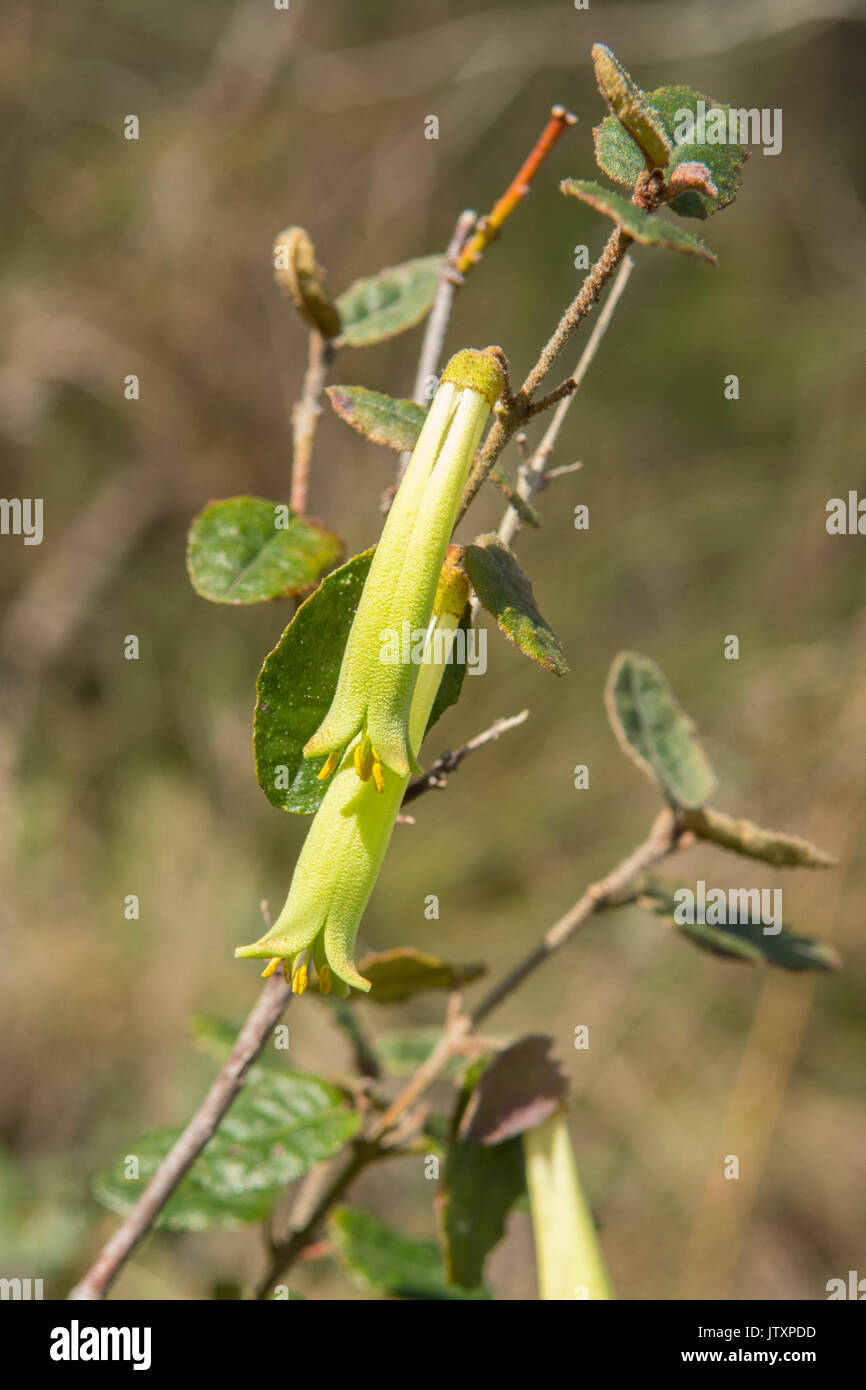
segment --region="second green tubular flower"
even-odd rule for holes
[[[321,776],[329,776],[352,740],[361,735],[354,766],[365,781],[373,771],[375,787],[383,786],[382,767],[402,777],[418,770],[409,734],[409,713],[419,669],[417,663],[384,664],[380,658],[383,631],[399,631],[407,620],[413,631],[425,629],[430,623],[438,581],[471,464],[490,412],[504,384],[504,372],[496,349],[466,349],[456,354],[447,365],[379,540],[350,632],[332,704],[320,727],[304,747],[305,756],[329,755]]]

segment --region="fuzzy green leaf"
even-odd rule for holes
[[[399,451],[411,451],[415,445],[427,412],[423,407],[410,400],[397,398],[359,386],[330,386],[326,391],[335,413],[360,433],[374,442]]]
[[[342,545],[338,537],[319,523],[288,512],[287,507],[255,497],[241,496],[209,502],[192,523],[188,536],[187,565],[192,584],[197,593],[213,602],[229,604],[251,604],[299,594],[313,587],[323,571],[329,569],[340,556]]]
[[[343,326],[343,339],[348,346],[359,347],[379,342],[402,333],[422,320],[432,307],[444,258],[440,255],[431,255],[385,269],[375,276],[356,280],[336,302]]]
[[[697,238],[679,226],[647,212],[631,203],[628,198],[604,188],[595,182],[569,179],[562,182],[560,186],[563,193],[577,198],[609,217],[633,239],[640,244],[670,249],[713,264],[717,263],[716,255]]]
[[[486,967],[480,964],[454,965],[410,947],[403,947],[368,955],[359,964],[359,972],[371,982],[372,988],[365,997],[377,1003],[401,1002],[417,994],[437,990],[453,990],[471,982],[485,973]]]
[[[470,1289],[481,1285],[486,1257],[503,1236],[509,1212],[526,1190],[521,1139],[515,1138],[495,1146],[456,1142],[448,1146],[443,1184],[437,1202],[441,1242],[443,1247],[446,1275],[450,1283]]]
[[[426,1300],[488,1299],[486,1291],[460,1290],[446,1281],[441,1254],[435,1242],[404,1238],[367,1211],[344,1207],[336,1210],[329,1223],[329,1235],[344,1264],[363,1285],[406,1299]]]
[[[462,567],[469,578],[481,604],[494,616],[499,627],[508,639],[529,657],[558,675],[566,674],[568,668],[559,640],[542,617],[536,605],[531,584],[510,549],[494,534],[479,536],[475,543],[465,546],[462,557]]]
[[[629,134],[641,153],[643,162],[651,169],[663,168],[667,165],[671,150],[670,142],[657,114],[648,103],[646,95],[608,47],[597,43],[591,50],[598,87],[615,116]]]
[[[645,168],[645,161],[640,151],[623,126],[614,116],[607,116],[593,131],[596,161],[603,173],[616,182],[633,189],[638,178]]]
[[[257,683],[257,700],[254,724],[254,749],[258,782],[273,805],[298,814],[314,814],[326,793],[327,785],[316,778],[326,758],[305,758],[303,747],[321,723],[331,705],[348,636],[373,555],[373,548],[357,555],[327,578],[299,609],[261,668]]]
[[[652,889],[653,910],[668,921],[676,931],[700,949],[753,964],[762,964],[795,972],[814,969],[829,971],[841,968],[842,961],[836,949],[829,943],[795,933],[783,926],[776,934],[767,934],[761,921],[714,924],[705,922],[683,923],[675,919],[677,904],[672,894]],[[734,890],[743,893],[748,890]]]
[[[605,700],[609,719],[622,748],[637,765],[657,783],[670,802],[686,808],[699,808],[707,802],[715,790],[716,781],[707,757],[694,734],[694,725],[678,704],[662,672],[654,662],[636,653],[619,653],[612,666],[605,691]]]
[[[825,868],[836,866],[839,861],[810,842],[802,838],[764,829],[746,819],[737,819],[708,807],[687,812],[683,815],[685,824],[697,837],[714,842],[734,852],[781,867],[797,867]]]
[[[316,263],[314,246],[305,230],[299,227],[289,227],[279,234],[273,248],[276,283],[291,300],[303,318],[327,338],[334,338],[339,334],[341,326],[339,314],[325,286],[325,272]]]
[[[703,101],[705,113],[716,110],[724,111],[726,123],[731,109],[685,86],[661,87],[645,95],[645,100],[656,114],[672,146],[670,161],[665,176],[668,185],[682,164],[699,163],[707,168],[716,191],[715,196],[693,191],[684,192],[672,200],[670,205],[679,215],[703,219],[725,207],[736,197],[747,152],[740,143],[712,143],[698,139],[700,132],[696,122],[690,132],[681,114],[686,111],[697,118],[699,102]],[[593,131],[597,164],[614,181],[632,188],[644,167],[644,158],[628,132],[615,116],[607,118]],[[708,125],[703,135],[711,133]]]
[[[265,1219],[288,1182],[301,1176],[317,1163],[335,1155],[358,1129],[359,1116],[344,1107],[339,1092],[318,1079],[296,1073],[276,1073],[268,1071],[245,1088],[194,1165],[164,1207],[156,1224],[174,1230],[202,1230],[213,1226],[236,1227]],[[96,1179],[94,1187],[97,1198],[111,1210],[124,1215],[135,1202],[181,1132],[177,1129],[161,1129],[150,1132],[128,1147],[119,1164]],[[130,1157],[138,1160],[138,1178],[127,1178]]]

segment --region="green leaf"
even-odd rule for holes
[[[593,131],[596,161],[603,173],[616,182],[633,189],[640,175],[645,170],[645,161],[640,151],[623,126],[614,116],[608,116]]]
[[[437,990],[453,990],[473,981],[485,973],[486,967],[480,964],[455,966],[411,947],[403,947],[369,955],[359,963],[359,972],[371,982],[372,988],[365,997],[379,1003],[401,1002],[417,994]]]
[[[417,324],[427,315],[435,299],[444,256],[432,255],[384,269],[375,276],[358,280],[336,301],[343,325],[343,337],[346,345],[358,347],[382,341],[401,333]]]
[[[486,1291],[460,1290],[446,1281],[441,1254],[435,1242],[404,1238],[367,1211],[344,1207],[335,1211],[329,1224],[330,1238],[346,1267],[365,1285],[394,1296],[419,1300],[488,1299]]]
[[[688,110],[694,118],[699,114],[698,103],[703,102],[705,111],[722,110],[727,118],[731,109],[685,86],[661,87],[645,95],[645,100],[655,113],[672,145],[670,161],[665,177],[669,185],[681,165],[700,162],[708,170],[717,195],[711,196],[697,192],[683,192],[669,204],[679,215],[703,219],[727,206],[736,197],[747,152],[740,143],[708,143],[697,138],[700,133],[696,123],[689,133],[680,113]],[[644,167],[643,156],[628,132],[615,117],[611,115],[593,130],[596,159],[602,171],[615,181],[632,188]]]
[[[371,549],[356,556],[326,578],[300,608],[263,664],[258,679],[254,731],[254,748],[258,781],[272,805],[294,813],[311,814],[317,810],[328,786],[316,778],[326,758],[304,759],[303,748],[324,718],[331,704],[348,635],[374,553]]]
[[[360,433],[374,442],[399,451],[413,451],[427,412],[424,407],[410,400],[397,398],[359,386],[329,386],[326,391],[335,413]]]
[[[694,733],[694,725],[678,704],[662,672],[654,662],[638,654],[623,652],[614,659],[605,691],[605,701],[610,721],[621,747],[636,764],[657,783],[669,801],[684,808],[699,808],[707,802],[715,790],[716,781],[708,759]]]
[[[289,512],[286,506],[246,495],[210,502],[193,521],[188,535],[187,566],[195,592],[210,601],[229,604],[250,604],[299,594],[314,586],[319,576],[338,559],[343,545],[336,535],[316,522]]]
[[[480,602],[495,618],[499,627],[510,641],[528,656],[557,675],[564,675],[568,669],[560,643],[537,609],[531,584],[510,549],[494,534],[479,536],[475,543],[465,546],[462,557],[462,565],[471,582]]]
[[[783,926],[776,934],[767,934],[761,921],[715,924],[704,922],[684,923],[676,920],[677,903],[673,895],[654,888],[649,894],[654,900],[653,910],[669,921],[676,931],[700,949],[753,964],[763,964],[796,972],[813,969],[834,970],[841,968],[841,956],[831,944],[795,933]],[[729,901],[731,892],[745,893],[750,890],[724,890]]]
[[[446,1274],[449,1282],[470,1289],[481,1285],[486,1256],[504,1235],[507,1217],[514,1204],[526,1190],[521,1140],[516,1138],[493,1147],[455,1142],[448,1147],[443,1188],[437,1198],[437,1203]]]
[[[554,1041],[545,1035],[529,1035],[500,1052],[484,1070],[463,1112],[459,1127],[459,1139],[472,1144],[497,1145],[544,1121],[561,1105],[567,1090],[567,1079],[558,1061],[549,1053]]]
[[[313,814],[318,808],[328,787],[316,777],[326,760],[324,756],[305,759],[302,749],[326,716],[335,691],[344,650],[375,549],[357,555],[325,579],[299,609],[262,666],[257,683],[257,700],[254,723],[254,749],[258,781],[272,805],[295,814]],[[465,672],[465,661],[448,663],[427,725],[428,730],[459,696]],[[460,625],[468,626],[469,604]]]
[[[275,276],[278,285],[293,302],[298,311],[308,324],[319,330],[325,338],[333,339],[341,332],[340,316],[325,287],[325,273],[316,263],[314,246],[305,230],[299,227],[289,227],[279,234],[273,247]]]
[[[836,866],[840,861],[805,839],[765,829],[746,819],[737,819],[708,807],[687,812],[683,818],[687,828],[700,838],[714,842],[737,853],[781,867],[803,867],[824,868]]]
[[[339,1092],[318,1079],[298,1073],[266,1073],[245,1088],[194,1165],[164,1207],[156,1224],[174,1230],[202,1230],[213,1226],[234,1227],[264,1220],[285,1186],[319,1162],[335,1155],[358,1130],[359,1116],[342,1106]],[[124,1215],[133,1205],[181,1132],[178,1128],[151,1131],[129,1147],[117,1166],[95,1179],[95,1195],[108,1209]],[[127,1178],[130,1157],[138,1160],[138,1178]]]
[[[674,250],[717,265],[717,256],[697,238],[679,226],[638,208],[622,195],[610,191],[591,181],[569,179],[562,182],[560,186],[562,192],[569,196],[574,196],[610,218],[634,240],[641,244]]]
[[[608,47],[596,43],[591,50],[598,87],[613,112],[639,149],[649,169],[663,168],[667,165],[671,150],[670,142],[657,114],[648,103],[646,95]]]

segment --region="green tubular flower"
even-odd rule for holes
[[[258,942],[236,949],[236,957],[270,960],[266,976],[282,962],[294,992],[303,993],[314,965],[321,991],[330,992],[332,975],[338,978],[347,994],[349,985],[366,992],[371,986],[354,965],[354,944],[360,922],[380,870],[409,778],[409,770],[402,776],[387,765],[379,768],[377,780],[357,780],[355,755],[361,741],[357,739],[344,755],[313,821],[297,861],[287,901],[271,930]],[[468,580],[451,562],[447,562],[435,598],[434,616],[428,631],[424,657],[416,671],[417,678],[408,721],[408,744],[414,758],[421,744],[453,640],[468,597]]]
[[[372,774],[376,788],[383,786],[382,767],[402,777],[417,769],[409,736],[409,713],[419,669],[412,661],[386,665],[381,659],[382,632],[402,630],[407,621],[412,632],[429,627],[438,580],[470,467],[488,416],[503,386],[504,374],[496,349],[466,350],[457,353],[448,363],[378,543],[348,639],[332,704],[322,724],[304,747],[305,756],[329,755],[320,777],[328,777],[340,763],[346,747],[360,735],[354,759],[355,771],[365,782]]]
[[[522,1133],[528,1193],[535,1245],[540,1300],[566,1300],[583,1297],[594,1301],[609,1300],[615,1297],[596,1231],[592,1213],[580,1183],[565,1112],[560,1110],[538,1126]]]

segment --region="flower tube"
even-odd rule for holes
[[[385,789],[384,768],[401,777],[418,770],[409,734],[410,713],[419,667],[411,662],[384,664],[380,657],[382,632],[400,630],[407,621],[412,631],[424,631],[430,622],[438,581],[472,460],[491,410],[503,386],[504,374],[496,349],[466,350],[456,353],[446,367],[378,543],[348,639],[332,704],[321,725],[304,747],[305,756],[329,755],[319,777],[326,778],[340,765],[349,743],[358,738],[352,758],[356,773],[366,782],[371,776],[378,791]]]
[[[282,961],[295,993],[303,993],[314,967],[321,992],[329,992],[335,976],[343,994],[351,986],[366,992],[371,986],[354,964],[354,946],[358,928],[383,860],[410,775],[408,768],[402,775],[386,765],[379,768],[380,784],[370,778],[358,781],[355,758],[359,737],[345,752],[314,818],[298,858],[287,901],[271,930],[256,943],[236,949],[235,956],[270,960],[266,975]],[[408,718],[408,745],[413,757],[419,749],[468,597],[468,580],[449,559],[442,571],[421,662],[417,665],[415,686]]]

